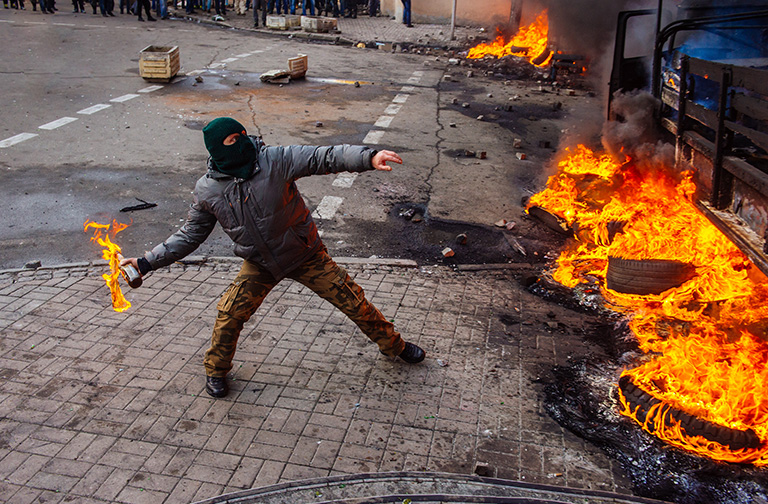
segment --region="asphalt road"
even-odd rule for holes
[[[99,16],[63,14],[44,16],[32,12],[0,10],[0,44],[8,49],[0,63],[0,86],[4,92],[0,143],[0,269],[15,268],[35,259],[49,265],[98,259],[99,251],[83,230],[84,221],[132,223],[117,239],[127,256],[138,254],[167,237],[183,222],[195,180],[203,173],[206,156],[200,129],[217,116],[234,116],[269,144],[366,144],[398,151],[406,162],[391,173],[367,172],[355,178],[331,176],[302,179],[298,184],[332,253],[357,256],[411,257],[425,262],[442,260],[441,249],[452,244],[457,233],[469,232],[470,248],[456,247],[458,260],[499,262],[526,259],[491,225],[499,219],[521,220],[521,200],[542,187],[562,132],[600,115],[597,99],[531,93],[535,83],[466,74],[466,68],[449,65],[446,58],[307,43],[286,37],[240,32],[179,21],[140,24],[132,17],[103,18]],[[148,45],[179,46],[182,64],[181,75],[168,84],[152,84],[139,77],[139,52]],[[287,58],[308,54],[308,78],[283,85],[261,83],[259,76],[270,69],[286,69]],[[206,255],[232,255],[230,241],[218,230],[197,252]],[[525,246],[543,257],[548,245],[529,236]],[[127,213],[119,209],[140,203],[138,199],[158,204],[155,208]],[[418,225],[400,216],[409,207],[425,217]],[[527,160],[517,159],[515,153],[527,150]],[[524,139],[522,148],[513,146],[517,137]]]

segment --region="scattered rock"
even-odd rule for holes
[[[468,78],[472,78],[474,76],[474,72],[472,70],[468,70],[466,75]]]
[[[505,219],[501,219],[493,224],[497,227],[506,227],[507,222]]]
[[[476,119],[480,121],[484,120],[484,115],[478,115]]]
[[[198,83],[202,83],[204,79],[203,78],[203,77],[199,75],[195,77],[195,81]]]
[[[452,98],[451,103],[454,104],[458,104],[458,98],[454,98],[456,97]]]
[[[518,149],[522,147],[522,139],[518,138],[515,138],[513,141],[513,148],[514,148]]]
[[[35,261],[30,261],[26,263],[25,262],[24,269],[36,269],[41,267],[42,265],[40,260],[33,260]]]
[[[323,122],[319,121],[316,121],[315,126],[316,127],[323,127]]]
[[[454,128],[456,128],[456,123],[449,123],[449,127]]]
[[[477,157],[480,159],[486,159],[487,155],[487,152],[485,151],[481,151],[477,152]]]
[[[450,247],[446,247],[441,252],[444,257],[449,258],[454,256],[456,254],[455,253]]]
[[[460,65],[460,60],[456,58],[450,58],[449,60],[448,58],[448,63],[451,65]]]
[[[517,154],[516,152],[516,157],[520,160],[525,160],[527,156],[526,155],[525,153],[519,152]]]
[[[465,102],[460,105],[464,108],[469,108],[470,106],[471,105],[467,102]]]
[[[461,245],[466,245],[468,238],[466,234],[462,233],[456,236],[456,243],[460,244]]]

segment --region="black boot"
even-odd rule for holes
[[[229,389],[227,384],[226,377],[211,377],[209,375],[206,379],[206,385],[205,389],[208,394],[214,397],[218,398],[225,397],[228,393]]]

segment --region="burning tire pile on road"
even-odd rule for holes
[[[768,342],[764,340],[768,327],[768,282],[747,257],[695,208],[691,200],[696,191],[690,172],[681,174],[658,164],[644,165],[627,158],[620,162],[580,146],[558,163],[559,172],[550,178],[545,189],[531,198],[528,209],[545,209],[573,230],[574,239],[560,254],[551,277],[563,286],[599,292],[605,307],[621,316],[642,354],[623,354],[624,371],[607,362],[600,366],[584,363],[569,370],[560,370],[549,404],[551,413],[561,423],[609,450],[620,458],[637,483],[638,494],[684,502],[744,502],[739,480],[750,479],[752,495],[763,495],[768,480],[762,471],[748,468],[768,466]],[[651,439],[641,441],[616,411],[665,443],[703,457],[695,457],[676,450],[664,450],[663,445]],[[598,385],[611,390],[578,391],[578,383],[588,388],[595,387],[593,372],[613,377]],[[680,473],[681,468],[697,466],[701,476]],[[674,460],[673,466],[663,465],[663,460]],[[715,461],[743,464],[730,466]],[[668,478],[657,477],[666,470]],[[599,417],[606,425],[595,424]]]

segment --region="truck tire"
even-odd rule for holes
[[[646,295],[659,294],[671,288],[678,287],[695,276],[695,267],[687,263],[671,260],[638,260],[609,257],[606,278],[606,285],[608,289],[627,294]]]

